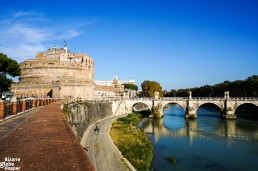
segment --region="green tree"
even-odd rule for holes
[[[21,72],[20,68],[18,64],[15,60],[12,59],[7,57],[5,54],[1,53],[0,54],[0,91],[4,91],[9,89],[11,85],[12,81],[12,80],[7,78],[7,75],[14,77],[16,76],[20,76]]]
[[[250,77],[249,77],[245,80],[247,87],[246,91],[248,92],[248,96],[252,96],[250,97],[255,96],[253,97],[257,96],[258,90],[258,75],[254,75]]]
[[[171,90],[171,94],[173,97],[177,97],[176,96],[177,91],[174,89]]]
[[[206,85],[189,89],[185,89],[173,90],[174,92],[169,93],[165,96],[175,96],[175,94],[179,97],[186,97],[189,95],[189,91],[191,90],[193,95],[193,97],[205,97],[209,96],[214,97],[223,97],[225,91],[229,91],[230,93],[230,97],[257,97],[258,89],[258,75],[253,75],[244,80],[237,80],[233,82],[227,81],[225,81],[222,83],[217,84],[213,85]]]
[[[133,84],[127,83],[125,83],[123,84],[125,89],[135,90],[138,91],[138,86]]]
[[[155,91],[159,92],[159,96],[162,97],[163,97],[162,88],[160,84],[158,83],[159,82],[146,80],[141,84],[143,96],[148,97],[154,97],[155,95]]]

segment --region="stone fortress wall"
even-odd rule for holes
[[[16,97],[20,98],[29,97],[37,97],[44,98],[48,97],[59,98],[85,99],[90,98],[117,97],[122,96],[124,92],[124,87],[121,83],[125,83],[128,81],[121,81],[115,76],[113,80],[105,81],[109,84],[103,85],[102,81],[94,81],[94,60],[89,56],[81,52],[70,52],[65,44],[65,48],[55,48],[57,47],[50,48],[45,52],[37,52],[35,58],[26,60],[19,64],[21,70],[21,74],[19,83],[12,85],[11,90],[15,93]],[[130,80],[127,82],[131,82],[135,83],[134,80]]]
[[[30,59],[23,62],[19,64],[21,69],[20,83],[16,84],[13,84],[11,89],[17,97],[42,97],[65,98],[78,98],[76,97],[85,98],[93,96],[94,80],[94,60],[87,55],[81,52],[75,53],[69,51],[66,46],[63,48],[51,48],[46,52],[37,52],[35,59]]]

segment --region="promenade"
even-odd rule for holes
[[[95,169],[89,158],[80,144],[62,112],[60,107],[62,102],[55,102],[48,105],[31,111],[20,116],[14,117],[0,123],[1,130],[3,130],[0,135],[0,171],[4,167],[15,168],[21,170],[82,170],[91,171]]]
[[[103,119],[99,121],[98,122],[98,126],[100,130],[98,134],[95,134],[94,130],[95,126],[95,125],[90,126],[86,131],[82,140],[81,143],[84,147],[89,146],[88,155],[93,163],[97,171],[135,171],[135,169],[119,152],[119,151],[113,142],[109,134],[112,123],[117,119],[121,117],[124,117],[126,115],[120,115],[116,116]]]
[[[0,140],[8,133],[16,127],[18,126],[28,119],[33,113],[37,112],[40,108],[39,108],[32,110],[24,112],[25,113],[21,113],[18,115],[12,115],[11,117],[3,119],[0,120]]]

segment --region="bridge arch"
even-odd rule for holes
[[[241,107],[248,106],[250,109],[251,107],[253,111],[249,111],[249,112],[253,112],[253,116],[254,115],[258,116],[258,104],[253,102],[240,102],[242,103],[237,103],[237,104],[234,110],[234,114],[236,115],[240,114],[238,112],[242,113],[240,112],[242,111],[239,111]]]
[[[136,104],[142,104],[146,105],[149,109],[150,111],[152,108],[152,106],[146,102],[142,101],[136,101],[132,102],[129,106],[129,111],[132,112],[133,112],[133,109]]]
[[[182,103],[174,101],[170,101],[162,103],[162,111],[164,111],[165,107],[169,104],[176,104],[180,105],[186,112],[186,105]]]
[[[199,115],[201,114],[198,114],[198,109],[200,109],[200,107],[209,106],[214,107],[219,110],[221,116],[222,113],[223,115],[223,107],[216,103],[212,102],[202,102],[204,103],[199,103],[196,109],[196,114]]]
[[[224,109],[223,105],[225,104],[220,105],[222,104],[210,101],[206,101],[204,102],[199,102],[197,106],[196,111],[200,108],[198,107],[200,107],[206,104],[211,104],[219,108],[222,113]]]

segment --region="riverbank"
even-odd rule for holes
[[[138,127],[137,125],[140,120],[140,114],[132,113],[125,117],[117,119],[117,121],[113,122],[110,134],[115,144],[121,152],[123,156],[129,160],[132,165],[138,170],[149,170],[153,156],[153,149],[152,144],[144,130]]]

